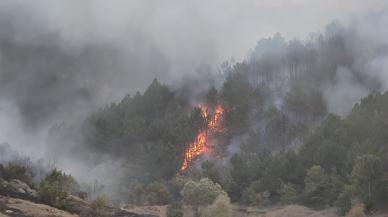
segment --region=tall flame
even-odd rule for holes
[[[221,107],[223,106],[218,105],[215,110],[207,124],[206,128],[201,130],[194,141],[188,145],[188,146],[185,151],[184,156],[184,160],[181,166],[180,171],[182,172],[186,170],[189,166],[192,161],[197,157],[207,152],[208,146],[207,148],[208,133],[213,133],[222,132],[221,124],[220,124],[223,117],[224,111],[225,110]],[[200,107],[202,117],[206,120],[208,120],[209,113],[208,112],[208,108],[203,106]]]

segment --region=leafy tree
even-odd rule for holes
[[[184,202],[189,205],[192,205],[194,210],[195,216],[199,217],[200,215],[200,208],[203,207],[207,206],[213,203],[216,198],[220,195],[227,195],[222,189],[220,185],[216,183],[214,183],[210,180],[206,178],[204,178],[197,182],[193,181],[191,181],[187,182],[184,187],[182,193]]]
[[[206,209],[204,213],[204,216],[207,217],[231,217],[232,215],[232,205],[228,196],[224,194],[222,194],[218,196],[217,197],[213,203],[208,207]]]
[[[300,118],[304,117],[307,118],[313,118],[313,120],[321,117],[326,114],[326,105],[323,98],[322,94],[317,90],[304,88],[300,86],[293,86],[287,94],[284,99],[284,105],[285,109],[291,112],[296,115]],[[308,119],[305,121],[309,121]]]
[[[304,203],[311,206],[315,207],[319,207],[321,208],[325,206],[329,206],[333,205],[333,202],[337,199],[343,188],[343,183],[340,178],[337,174],[335,169],[332,170],[331,173],[327,173],[322,167],[315,165],[310,168],[307,172],[305,179],[305,186],[302,197]]]
[[[365,204],[367,209],[369,209],[383,201],[387,198],[387,190],[386,188],[387,184],[384,178],[385,173],[382,166],[381,161],[376,155],[369,154],[358,157],[351,174],[351,178],[352,188],[354,192],[355,196],[361,200],[361,202]]]
[[[206,95],[206,100],[207,104],[213,107],[217,105],[219,100],[219,94],[217,90],[213,87],[211,88],[210,88]]]
[[[246,131],[249,125],[247,121],[248,115],[252,108],[253,107],[259,105],[262,100],[261,94],[259,90],[252,87],[248,80],[239,70],[237,65],[235,71],[236,72],[228,74],[227,78],[223,85],[221,93],[221,98],[226,105],[227,105],[226,109],[225,120],[226,129],[231,132],[238,134]]]
[[[231,170],[230,172],[232,180],[232,185],[229,192],[233,200],[239,200],[241,196],[242,190],[248,187],[251,181],[251,175],[252,175],[248,169],[248,167],[247,162],[242,159],[240,155],[235,154],[230,160],[231,164]]]
[[[216,183],[220,183],[220,175],[217,168],[216,167],[214,163],[215,162],[208,161],[204,161],[201,166],[202,170],[202,176],[208,178],[214,182]]]
[[[315,165],[308,170],[306,175],[305,180],[304,199],[306,204],[314,206],[318,206],[322,205],[327,204],[327,197],[329,185],[329,179],[323,168],[319,166]]]
[[[345,185],[342,192],[339,195],[336,202],[336,205],[339,209],[339,213],[342,215],[346,214],[351,208],[352,206],[352,198],[353,198],[351,186],[349,185]]]

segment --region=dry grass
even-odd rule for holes
[[[152,215],[160,217],[166,217],[166,214],[167,206],[135,206],[135,207],[128,209],[124,209],[126,210],[130,212],[131,212],[143,215]]]
[[[364,206],[362,204],[358,204],[354,206],[349,210],[349,211],[346,216],[347,217],[366,217],[366,214],[364,212]]]
[[[248,208],[240,207],[236,206],[234,210],[234,217],[338,217],[334,209],[329,209],[321,211],[316,211],[303,206],[295,205],[290,205],[288,206],[281,206],[263,209]]]
[[[46,217],[50,216],[63,217],[78,217],[78,215],[74,215],[64,211],[48,206],[43,204],[39,204],[24,200],[12,198],[7,198],[3,196],[0,196],[0,203],[5,206],[10,208],[10,209],[14,210],[22,216]],[[3,215],[8,216],[4,212]]]

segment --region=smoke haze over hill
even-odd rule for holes
[[[195,105],[206,93],[211,86],[221,89],[229,71],[245,74],[254,87],[264,84],[270,87],[266,97],[268,107],[274,106],[288,114],[291,122],[299,116],[288,111],[294,109],[299,113],[299,104],[286,104],[288,99],[298,102],[290,92],[302,87],[302,95],[309,100],[322,97],[326,112],[344,116],[363,97],[373,92],[388,90],[388,2],[381,0],[366,1],[356,0],[333,1],[315,0],[311,1],[303,0],[271,1],[257,0],[239,1],[235,0],[195,1],[188,2],[175,0],[163,1],[42,1],[27,2],[14,0],[0,2],[0,143],[7,142],[13,148],[33,158],[46,157],[48,153],[57,157],[61,166],[81,176],[84,171],[90,170],[90,165],[82,166],[70,156],[77,150],[94,160],[99,159],[92,176],[100,178],[110,176],[98,171],[112,171],[121,160],[115,161],[118,150],[97,157],[86,147],[75,147],[79,143],[65,137],[57,144],[49,143],[47,137],[49,129],[64,122],[67,128],[77,129],[94,112],[108,104],[122,101],[125,107],[125,96],[129,94],[136,99],[136,91],[144,92],[154,78],[171,87],[178,104],[185,100],[191,105]],[[267,127],[257,126],[256,117],[250,119],[252,128]],[[230,141],[240,144],[237,136]],[[292,78],[293,73],[301,77]],[[71,132],[72,137],[78,132]]]

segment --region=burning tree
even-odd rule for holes
[[[201,116],[208,122],[205,128],[200,130],[195,140],[187,146],[184,155],[184,160],[181,166],[180,171],[182,172],[186,170],[189,166],[192,161],[197,157],[202,155],[207,152],[208,148],[209,148],[208,143],[208,138],[209,134],[213,134],[218,133],[223,131],[221,124],[223,117],[224,113],[224,109],[221,105],[217,105],[213,113],[209,117],[209,109],[205,106],[200,106],[201,112]]]

